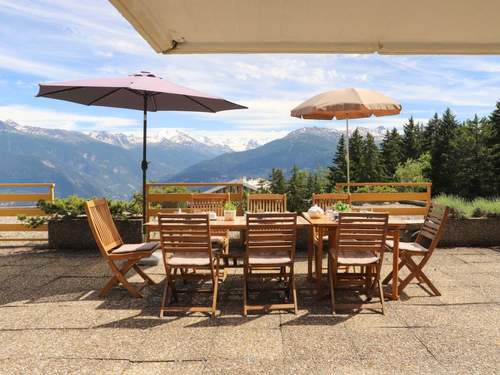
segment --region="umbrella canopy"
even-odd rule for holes
[[[344,88],[319,94],[307,100],[293,109],[290,116],[306,119],[326,120],[339,119],[346,119],[346,151],[347,173],[347,186],[349,192],[350,186],[349,143],[349,119],[368,118],[366,117],[377,116],[395,115],[400,113],[402,108],[400,104],[394,100],[376,91],[358,88]]]
[[[40,84],[37,96],[63,100],[88,105],[144,110],[144,102],[147,97],[147,111],[153,112],[160,111],[181,111],[214,112],[235,109],[242,109],[246,107],[230,102],[226,100],[178,85],[144,71],[133,75],[114,78],[104,78]]]
[[[143,159],[141,165],[143,173],[143,217],[146,218],[146,181],[148,164],[147,159],[147,112],[166,111],[215,112],[227,110],[248,108],[238,104],[188,88],[177,85],[148,72],[143,71],[139,73],[124,77],[69,81],[56,83],[40,84],[37,97],[45,97],[89,105],[142,110],[144,114],[143,123]]]
[[[382,116],[399,114],[401,110],[401,105],[394,100],[378,92],[370,90],[358,88],[346,88],[335,90],[322,93],[313,97],[294,108],[291,112],[291,116],[307,119],[319,119],[323,120],[342,119],[350,119],[365,118],[373,116]]]

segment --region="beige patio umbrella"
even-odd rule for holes
[[[339,120],[346,119],[346,152],[347,174],[347,183],[348,193],[350,190],[349,140],[349,119],[365,118],[373,116],[378,116],[395,115],[400,113],[402,108],[400,103],[378,92],[370,90],[357,88],[345,88],[322,93],[313,97],[291,110],[291,116],[305,119],[326,120],[331,120],[335,118]]]

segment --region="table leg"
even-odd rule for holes
[[[322,228],[318,227],[317,229],[318,233],[318,238],[319,238],[317,247],[316,252],[316,263],[315,267],[316,267],[315,271],[316,275],[316,290],[318,298],[322,297],[321,296],[322,282],[322,275],[323,247],[323,238],[324,232]]]
[[[310,225],[308,229],[307,249],[308,259],[308,280],[310,281],[314,280],[312,275],[313,269],[312,264],[313,266],[314,250],[314,230],[312,225]]]
[[[393,260],[392,283],[392,300],[398,300],[399,298],[398,286],[399,276],[399,243],[400,235],[399,230],[395,230],[393,234],[393,239],[394,243],[393,250]]]

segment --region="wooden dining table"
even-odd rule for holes
[[[314,241],[314,235],[318,238],[316,250],[314,257],[315,269],[315,277],[317,293],[318,297],[321,297],[321,293],[323,282],[323,236],[328,235],[328,246],[331,247],[335,238],[336,231],[338,224],[338,220],[332,220],[326,215],[322,215],[318,218],[313,218],[307,213],[303,213],[304,218],[313,226],[312,234],[309,242]],[[390,215],[388,225],[388,236],[392,236],[394,241],[393,254],[393,265],[391,294],[387,296],[393,300],[399,300],[398,286],[399,278],[399,251],[400,231],[411,225],[423,223],[423,219],[419,219],[395,215]],[[308,269],[311,273],[311,268],[309,265]]]

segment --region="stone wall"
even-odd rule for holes
[[[451,247],[454,246],[496,246],[500,245],[500,218],[478,218],[458,219],[449,217],[445,230],[439,246]]]
[[[79,219],[51,220],[48,224],[48,228],[49,248],[57,249],[92,250],[98,251],[97,245],[93,237],[88,223],[86,218],[77,218]],[[126,243],[142,243],[142,219],[130,219],[128,220],[115,220],[115,224],[125,244]]]

